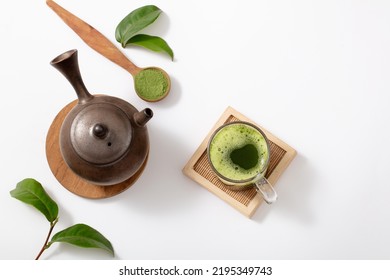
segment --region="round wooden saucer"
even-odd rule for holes
[[[61,126],[65,118],[71,109],[77,104],[78,100],[74,100],[74,101],[65,106],[57,115],[50,126],[46,139],[46,155],[48,163],[53,174],[60,183],[64,187],[73,193],[82,197],[89,198],[98,199],[111,197],[124,191],[135,183],[142,173],[146,165],[148,157],[147,157],[139,171],[126,181],[118,184],[107,186],[101,186],[92,184],[84,180],[75,174],[67,165],[63,159],[60,149],[59,142],[59,137]]]

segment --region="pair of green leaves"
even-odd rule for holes
[[[51,224],[48,240],[51,232],[58,220],[58,205],[46,192],[40,183],[34,179],[28,178],[18,183],[15,189],[10,192],[11,196],[25,203],[33,206],[43,214],[50,223]],[[44,250],[49,248],[54,242],[66,242],[80,247],[104,249],[114,255],[114,250],[109,240],[96,230],[88,225],[82,224],[76,224],[55,234],[44,246],[41,252]],[[39,258],[40,254],[36,257]]]
[[[159,16],[162,12],[159,8],[153,5],[148,5],[139,8],[133,11],[124,18],[118,25],[115,32],[115,36],[117,41],[121,44],[123,48],[130,45],[135,45],[143,47],[156,52],[164,52],[168,54],[173,61],[174,56],[173,52],[165,40],[157,36],[152,36],[144,34],[137,34],[138,32],[154,22]]]

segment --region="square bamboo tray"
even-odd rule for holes
[[[231,107],[228,107],[200,145],[183,169],[184,174],[205,188],[228,203],[233,207],[249,218],[253,215],[259,206],[263,201],[262,197],[258,194],[254,188],[241,191],[233,191],[228,189],[224,183],[219,180],[210,167],[207,156],[207,144],[212,134],[217,128],[225,123],[236,121],[246,121],[252,123],[262,129],[268,138],[270,143],[270,150],[271,150],[269,167],[265,176],[273,186],[274,185],[296,155],[296,151],[287,144],[276,137],[271,133],[262,127],[246,117]]]

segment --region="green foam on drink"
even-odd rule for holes
[[[241,123],[234,123],[226,126],[219,130],[214,136],[210,143],[209,150],[209,154],[210,160],[216,171],[229,180],[240,181],[252,179],[265,170],[265,166],[268,160],[269,154],[267,142],[263,135],[256,129],[249,125]]]

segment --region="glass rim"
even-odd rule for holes
[[[270,160],[270,146],[268,137],[265,134],[259,127],[249,122],[245,121],[234,121],[226,123],[225,123],[220,126],[214,131],[210,137],[207,147],[207,153],[208,161],[212,169],[217,175],[219,177],[228,182],[239,184],[246,183],[248,183],[252,181],[258,177],[266,171],[268,167]],[[265,140],[268,153],[267,152],[268,155],[266,161],[262,170],[257,174],[256,175],[244,180],[236,180],[228,178],[220,173],[214,166],[211,160],[210,155],[210,145],[215,136],[223,129],[228,126],[234,125],[238,125],[237,124],[247,125],[253,128],[259,132],[263,137]]]

